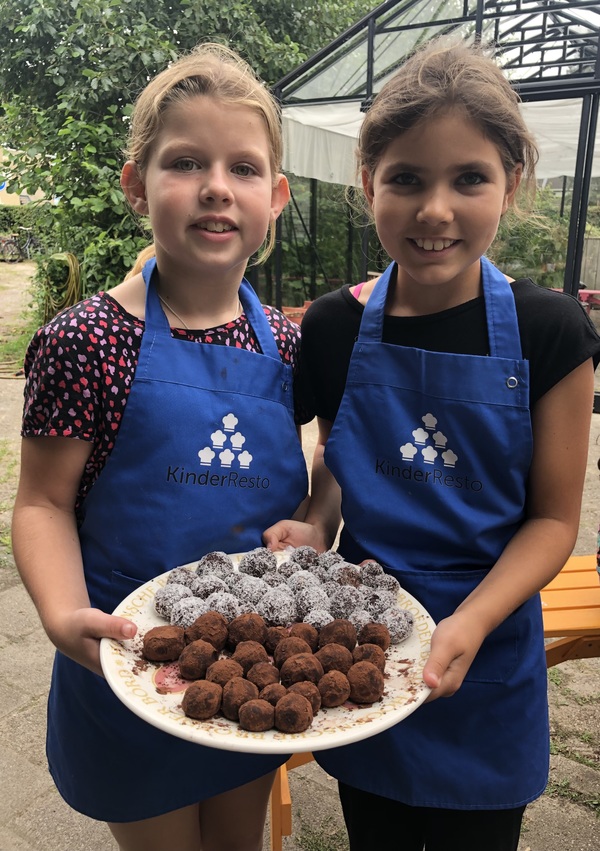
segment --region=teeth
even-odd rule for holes
[[[199,227],[208,231],[220,233],[234,230],[233,226],[220,222],[213,222],[209,221],[200,223]]]
[[[456,241],[451,239],[414,239],[417,246],[427,251],[440,251],[451,246]]]

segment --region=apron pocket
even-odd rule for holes
[[[113,612],[116,607],[127,597],[143,585],[148,580],[143,580],[126,575],[114,570],[111,574],[108,611]]]

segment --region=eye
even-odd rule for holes
[[[484,176],[479,173],[475,172],[468,172],[462,175],[461,175],[458,181],[460,184],[468,186],[476,186],[481,184],[485,182]]]
[[[233,173],[239,176],[244,177],[248,177],[254,175],[256,172],[254,168],[248,164],[243,164],[237,165],[232,169]]]
[[[174,165],[175,170],[183,172],[191,172],[199,167],[196,162],[191,159],[187,158],[183,158],[176,161]]]
[[[418,178],[415,174],[407,172],[402,172],[396,175],[395,175],[392,182],[402,186],[410,186],[417,185],[418,181]]]

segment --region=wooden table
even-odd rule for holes
[[[600,657],[600,577],[596,569],[596,555],[572,556],[559,573],[541,592],[545,639],[557,639],[546,643],[546,661],[548,667],[573,659]],[[310,762],[313,758],[311,753],[294,754],[277,772],[271,795],[271,851],[282,851],[282,837],[292,835],[292,812],[288,770]]]
[[[600,657],[600,577],[596,569],[596,559],[595,555],[572,556],[552,582],[541,591],[545,637],[558,639],[547,643],[546,648],[547,667],[572,659]]]

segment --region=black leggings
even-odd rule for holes
[[[502,810],[450,810],[422,807],[413,807],[348,786],[339,782],[339,793],[350,842],[350,851],[447,851],[517,851],[521,825],[525,807]]]

